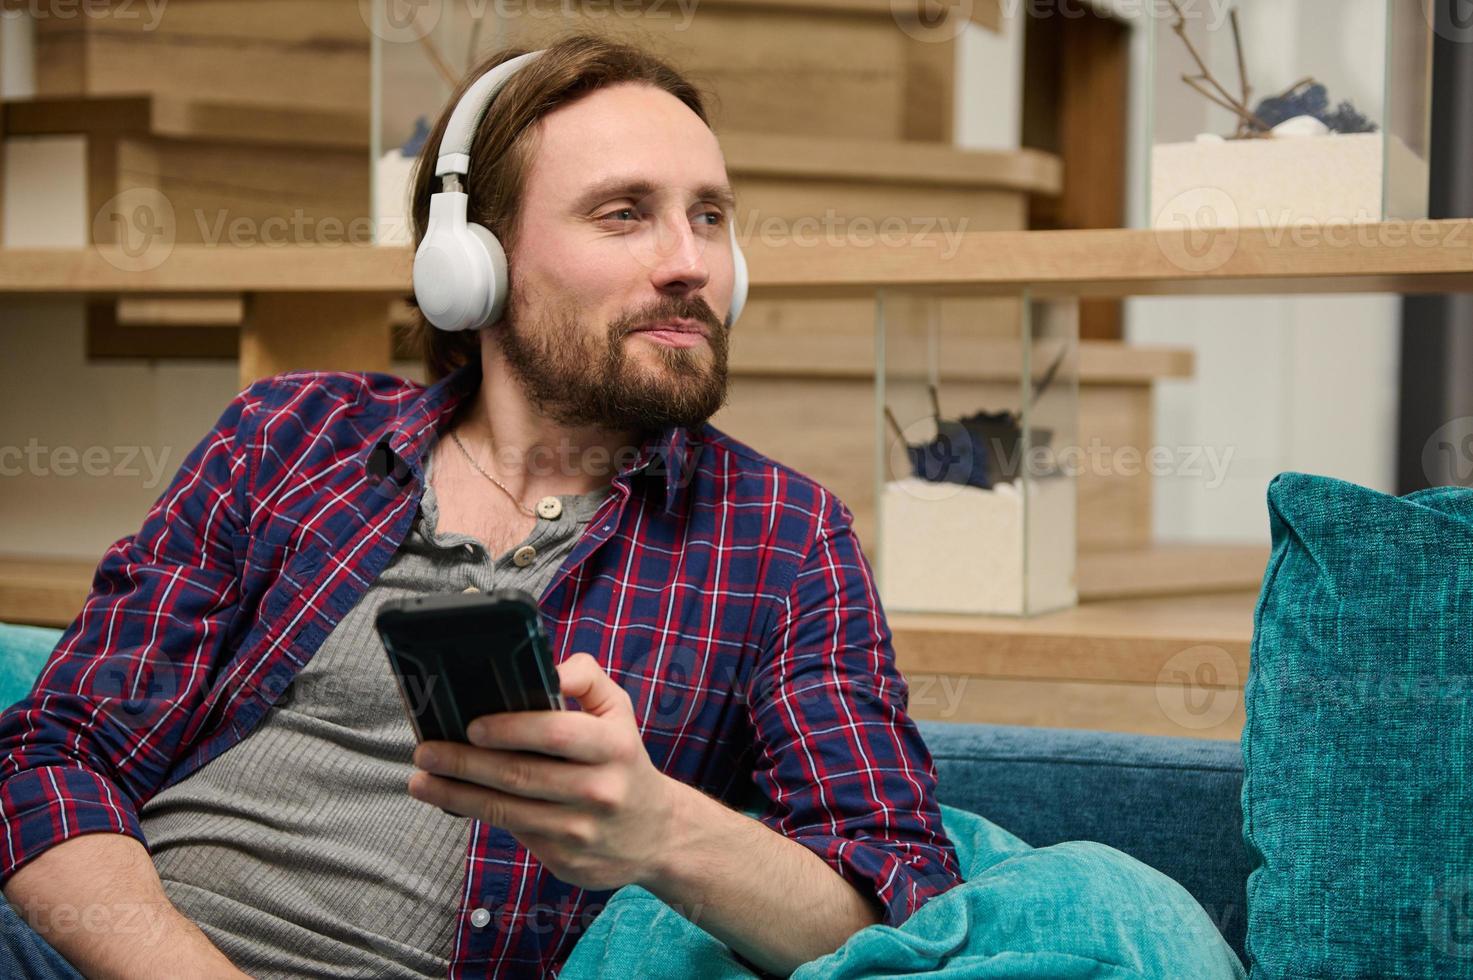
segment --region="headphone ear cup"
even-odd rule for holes
[[[476,326],[495,324],[502,318],[509,292],[507,265],[504,249],[499,240],[488,228],[477,223],[468,223],[466,229],[484,251],[485,267],[487,271],[485,316]]]
[[[442,192],[432,195],[429,220],[425,236],[416,252],[413,267],[413,282],[416,302],[427,320],[438,329],[452,331],[475,329],[499,317],[506,290],[506,261],[501,245],[488,229],[465,221],[467,197],[461,192]]]
[[[732,326],[740,314],[746,302],[749,284],[747,265],[744,255],[737,241],[734,221],[731,226],[731,240],[734,268],[734,277],[733,292],[726,326]]]

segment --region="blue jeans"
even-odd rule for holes
[[[79,972],[18,914],[9,902],[0,897],[0,976],[22,978],[29,980],[86,980]]]

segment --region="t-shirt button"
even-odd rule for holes
[[[490,920],[491,916],[488,910],[484,908],[477,908],[472,911],[470,919],[472,924],[475,928],[483,928]]]
[[[541,499],[537,506],[537,512],[542,517],[550,520],[559,518],[563,511],[563,506],[561,501],[558,497],[549,495]]]
[[[532,563],[537,553],[535,548],[529,545],[525,545],[517,549],[513,555],[513,562],[519,567],[525,568]]]

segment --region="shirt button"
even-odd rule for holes
[[[549,520],[556,519],[561,516],[563,509],[562,503],[558,497],[549,495],[541,499],[537,506],[537,511],[540,516]]]
[[[464,593],[478,593],[481,591],[476,587],[472,585],[468,586],[461,591]]]
[[[489,911],[484,908],[475,908],[471,914],[471,922],[474,927],[481,928],[485,926],[490,920],[491,916]]]
[[[537,553],[535,548],[529,545],[518,548],[513,555],[513,560],[516,565],[524,568],[531,564]]]

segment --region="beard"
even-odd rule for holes
[[[640,310],[619,316],[601,331],[590,332],[574,310],[552,308],[531,316],[513,281],[507,314],[498,326],[500,346],[514,377],[538,412],[564,426],[658,431],[672,425],[698,429],[726,403],[728,330],[702,298],[665,297]],[[630,334],[650,324],[674,318],[687,318],[705,326],[706,341],[686,348],[628,338]],[[630,353],[635,344],[650,348],[644,356]]]

